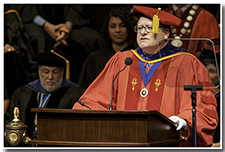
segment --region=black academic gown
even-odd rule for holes
[[[116,53],[114,49],[111,47],[107,48],[104,48],[94,52],[89,55],[85,61],[82,67],[78,80],[78,85],[86,89],[94,80],[100,73],[104,68],[105,65],[112,56]],[[133,46],[128,46],[122,50],[120,51],[127,51],[125,50],[135,49],[135,47]]]
[[[73,30],[70,35],[70,38],[66,41],[73,44],[77,43],[82,46],[87,53],[100,49],[102,46],[100,33],[90,27],[90,22],[89,11],[85,5],[71,4],[24,4],[26,5],[19,4],[9,5],[9,7],[18,11],[22,19],[25,28],[32,42],[33,48],[36,54],[45,52],[44,51],[52,49],[55,43],[55,41],[42,29],[44,28],[32,23],[33,18],[37,15],[39,15],[45,19],[52,24],[56,25],[61,23],[65,23],[67,21],[71,21],[74,25]],[[74,48],[75,50],[80,48]],[[82,51],[84,50],[79,50]]]
[[[38,108],[37,93],[42,91],[40,91],[28,84],[23,86],[19,88],[15,91],[11,100],[9,110],[8,110],[6,115],[8,115],[10,119],[5,120],[5,125],[14,118],[13,112],[14,108],[14,107],[18,107],[20,111],[20,119],[24,124],[28,126],[27,133],[28,137],[32,138],[32,133],[34,130],[34,121],[35,115],[36,113],[31,112],[31,108]],[[73,84],[67,85],[69,84],[61,86],[58,90],[57,90],[52,93],[47,105],[46,108],[70,109],[72,109],[72,107],[76,101],[78,101],[79,97],[83,94],[84,89],[75,84]]]
[[[100,33],[90,27],[90,22],[89,11],[85,5],[71,4],[39,4],[41,5],[33,4],[12,4],[7,6],[18,11],[21,17],[23,24],[25,30],[29,37],[30,42],[35,55],[49,51],[53,49],[59,52],[62,52],[70,56],[71,60],[70,61],[71,73],[70,80],[75,83],[77,83],[78,77],[82,66],[89,53],[101,49],[102,45]],[[56,42],[44,31],[43,27],[37,25],[32,22],[33,18],[37,15],[39,15],[45,19],[49,22],[56,25],[61,23],[65,23],[67,21],[71,21],[74,25],[74,26],[69,38],[66,40],[69,46],[64,46],[60,45],[55,48],[54,45]]]
[[[32,56],[34,56],[34,53],[30,44],[29,38],[28,37],[23,28],[22,22],[21,21],[19,17],[15,12],[11,12],[7,9],[5,10],[4,19],[4,45],[8,44],[12,46],[17,50],[13,51],[4,53],[4,99],[10,99],[12,95],[15,90],[16,89],[27,83],[36,79],[37,77],[37,66],[36,62],[32,60]]]

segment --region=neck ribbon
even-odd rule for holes
[[[140,47],[137,48],[137,52],[140,57],[139,58],[139,67],[143,81],[144,85],[146,86],[148,82],[149,82],[156,71],[162,62],[162,60],[156,60],[170,55],[171,55],[177,52],[183,52],[180,49],[176,48],[173,46],[169,44],[168,43],[165,47],[155,54],[153,55],[146,54]],[[146,72],[144,65],[145,61],[147,63],[146,67],[150,67],[151,64],[153,64],[148,73],[147,75]],[[149,61],[155,60],[155,62],[151,62]],[[142,57],[145,60],[141,60]]]

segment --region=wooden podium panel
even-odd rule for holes
[[[176,129],[172,122],[168,118],[156,111],[108,111],[86,110],[58,109],[39,108],[35,108],[30,111],[37,113],[37,139],[30,142],[32,144],[46,145],[65,146],[179,146],[180,139],[179,133]]]

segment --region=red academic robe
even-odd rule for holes
[[[109,61],[101,73],[87,89],[81,97],[80,100],[81,101],[93,110],[109,110],[111,94],[112,82],[115,76],[124,66],[124,61],[127,57],[131,57],[133,60],[132,64],[119,74],[114,83],[112,101],[114,110],[157,110],[167,117],[175,115],[185,120],[188,125],[188,140],[180,146],[192,146],[192,105],[190,96],[192,91],[184,91],[183,86],[193,84],[201,84],[204,86],[212,86],[210,78],[206,69],[202,63],[196,59],[193,55],[185,53],[181,53],[181,55],[174,56],[163,60],[162,64],[157,69],[151,79],[146,86],[149,94],[145,97],[141,97],[140,92],[144,87],[139,68],[138,59],[145,60],[137,55],[136,51],[117,52]],[[217,104],[214,95],[214,89],[210,88],[204,88],[203,91],[197,91],[197,98],[196,114],[197,124],[197,146],[209,146],[213,144],[213,136],[217,123],[218,115],[217,117],[216,106]],[[73,107],[73,109],[88,109],[77,103]]]
[[[200,55],[202,50],[205,49],[209,49],[215,51],[220,54],[220,28],[218,23],[215,17],[209,12],[205,10],[197,5],[195,5],[197,9],[194,9],[195,14],[191,15],[189,13],[192,8],[192,6],[185,11],[181,18],[182,22],[181,23],[177,28],[176,26],[176,34],[178,37],[181,33],[183,39],[184,39],[183,44],[180,48],[180,49],[193,54],[197,57]],[[164,10],[170,12],[175,15],[174,11],[170,8],[167,8]],[[181,29],[186,29],[186,31],[183,35],[181,32]],[[188,27],[184,27],[187,22],[190,23]],[[188,21],[188,17],[192,17],[191,21],[189,22]],[[171,35],[171,39],[172,38],[176,37],[172,34]],[[193,40],[189,41],[190,38],[193,38]],[[195,39],[199,37],[199,40]],[[210,41],[209,41],[205,39],[210,39]]]

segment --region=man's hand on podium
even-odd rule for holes
[[[185,130],[187,130],[187,124],[185,120],[180,118],[177,116],[172,116],[168,118],[174,122],[176,127],[177,127],[176,130],[180,130],[182,128]]]
[[[187,131],[188,127],[187,124],[185,120],[180,118],[177,116],[172,116],[168,118],[170,119],[170,120],[174,122],[176,127],[177,127],[176,130],[180,130],[180,135],[183,139],[187,139],[188,137],[188,129]]]

